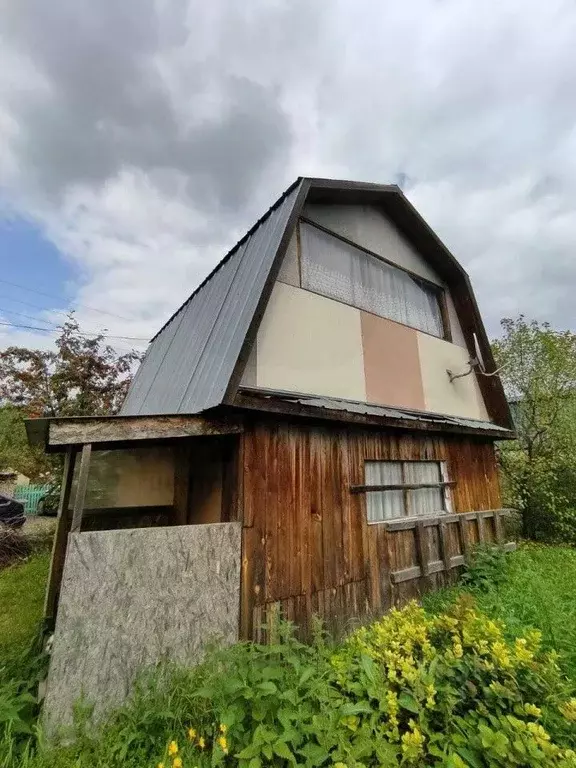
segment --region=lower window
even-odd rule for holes
[[[449,508],[449,483],[446,478],[446,470],[444,462],[421,461],[365,461],[365,483],[367,516],[368,522],[372,523],[406,517],[423,516],[446,512]],[[370,486],[375,486],[375,490],[370,490]]]

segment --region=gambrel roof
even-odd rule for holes
[[[471,356],[474,356],[473,333],[477,335],[485,363],[493,371],[495,367],[488,341],[467,273],[414,208],[398,186],[302,177],[297,179],[234,247],[154,337],[135,376],[121,411],[121,415],[166,414],[195,414],[223,404],[234,404],[244,368],[289,242],[305,203],[339,203],[371,205],[380,209],[431,266],[450,288]],[[509,411],[500,380],[496,377],[481,377],[479,381],[488,410],[494,423],[507,428],[511,427]]]

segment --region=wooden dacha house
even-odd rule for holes
[[[48,620],[55,619],[67,543],[87,532],[178,526],[236,525],[240,530],[238,637],[259,639],[270,616],[285,616],[306,631],[314,614],[340,628],[449,581],[475,541],[504,540],[501,503],[494,443],[514,436],[509,410],[495,364],[467,273],[397,187],[299,177],[245,235],[153,338],[118,417],[56,418],[28,421],[29,439],[66,456],[59,519],[46,611]]]

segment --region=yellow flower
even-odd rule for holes
[[[206,745],[204,737],[200,736],[198,740],[198,745],[200,749],[204,749]]]
[[[455,658],[462,658],[463,654],[463,649],[462,645],[458,642],[454,644],[453,651]]]
[[[182,768],[182,759],[179,757],[175,757],[172,764],[172,768]]]
[[[333,768],[348,768],[348,767],[345,763],[339,762],[333,764]]]
[[[228,754],[228,748],[227,741],[225,736],[220,736],[217,740],[217,742],[221,749],[224,754]]]
[[[178,754],[178,746],[177,742],[173,740],[174,741],[171,741],[168,747],[168,753],[170,756],[174,756]]]
[[[528,703],[524,705],[524,712],[528,715],[534,716],[535,717],[539,717],[541,714],[541,709],[535,705],[533,704]]]
[[[402,746],[402,751],[405,757],[413,760],[421,755],[424,743],[424,737],[421,731],[415,724],[413,720],[409,720],[409,724],[412,730],[404,733],[401,738]]]
[[[219,729],[222,734],[226,734],[228,729],[227,725],[222,723],[221,723],[219,727]]]
[[[157,765],[157,768],[165,768],[163,762],[159,762]]]
[[[196,730],[192,727],[190,727],[187,732],[189,740],[192,741],[196,738],[197,733]]]
[[[576,698],[572,698],[560,707],[560,711],[566,719],[572,722],[576,722]]]

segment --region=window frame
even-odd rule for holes
[[[378,459],[366,458],[363,464],[365,481],[366,477],[366,463],[389,464],[400,464],[402,479],[402,484],[370,485],[372,484],[352,485],[350,489],[353,494],[363,494],[399,490],[403,490],[403,502],[405,515],[378,520],[368,520],[368,497],[364,494],[364,509],[366,524],[371,525],[379,525],[401,520],[406,521],[423,520],[453,513],[453,508],[451,494],[451,488],[456,485],[456,481],[449,479],[446,460],[398,459]],[[442,492],[444,509],[421,515],[411,514],[410,497],[410,491],[427,488],[439,488]],[[441,479],[438,483],[415,483],[405,482],[405,465],[415,463],[434,464],[438,466]]]
[[[303,269],[302,264],[303,258],[300,227],[302,223],[311,226],[340,241],[376,259],[390,267],[398,270],[408,275],[417,282],[421,283],[436,295],[438,302],[442,325],[442,335],[439,336],[391,318],[382,318],[433,337],[452,342],[452,336],[445,288],[429,280],[406,268],[395,263],[383,256],[368,249],[363,246],[304,216],[299,216],[297,230],[298,260],[300,285],[303,289]],[[352,306],[364,312],[378,317],[382,316],[360,307],[326,295],[314,289],[304,288],[309,292],[348,306]]]

